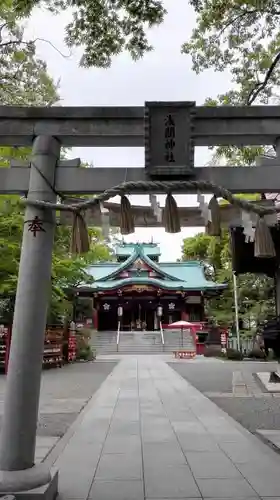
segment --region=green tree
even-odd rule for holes
[[[230,325],[234,323],[234,298],[231,255],[230,242],[228,231],[223,230],[221,239],[217,238],[201,233],[193,237],[188,238],[183,241],[182,254],[182,260],[199,260],[205,263],[206,275],[211,279],[219,283],[227,283],[227,289],[223,292],[222,296],[209,300],[207,307],[208,316],[219,322],[225,323]],[[275,309],[274,290],[274,285],[273,280],[264,276],[249,273],[238,277],[238,290],[241,321],[249,332],[255,323],[262,320]]]
[[[72,295],[72,290],[82,284],[89,285],[93,282],[93,278],[88,272],[89,265],[101,261],[107,261],[112,259],[112,252],[104,241],[100,230],[95,228],[89,229],[91,244],[90,252],[84,256],[70,256],[69,252],[71,236],[71,229],[66,226],[59,226],[56,230],[52,266],[52,292],[49,310],[49,321],[52,322],[60,316],[64,316],[71,311],[72,305],[71,299]]]
[[[65,314],[69,307],[67,291],[82,284],[88,284],[92,283],[92,278],[87,271],[90,264],[100,261],[109,260],[113,257],[110,250],[103,240],[100,230],[94,228],[90,229],[91,247],[90,252],[85,256],[70,256],[69,252],[71,236],[71,228],[66,226],[58,226],[56,230],[52,266],[52,282],[49,311],[52,318]],[[7,297],[13,298],[15,296],[20,257],[23,226],[23,217],[24,211],[19,199],[17,196],[10,197],[6,196],[0,198],[0,249],[1,253],[0,270],[0,295],[5,301]],[[8,304],[13,308],[13,300]],[[10,314],[10,310],[6,311]]]
[[[205,104],[211,106],[226,105],[277,104],[279,103],[278,85],[280,73],[279,29],[280,1],[236,0],[189,0],[196,13],[196,25],[192,32],[190,39],[183,45],[182,52],[191,56],[193,70],[198,74],[208,69],[212,69],[219,72],[228,71],[231,76],[231,88],[226,92],[217,96],[209,96]],[[240,147],[222,146],[215,149],[215,159],[226,159],[228,165],[253,165],[256,157],[268,151],[263,147]]]
[[[26,39],[24,33],[24,28],[14,10],[12,1],[6,0],[1,2],[0,9],[0,99],[2,104],[15,105],[44,105],[49,106],[55,104],[59,98],[57,91],[57,86],[47,72],[46,63],[36,56],[36,45],[35,41]]]
[[[267,103],[270,98],[274,96],[274,92],[279,80],[280,74],[278,64],[280,58],[279,45],[279,31],[280,1],[232,0],[225,2],[221,0],[189,0],[197,15],[196,24],[189,41],[183,45],[183,52],[192,55],[193,69],[197,74],[207,69],[214,69],[221,72],[227,70],[231,72],[233,88],[223,95],[219,96],[219,103],[231,105],[250,104],[256,101],[263,104]]]
[[[48,74],[45,63],[36,57],[35,43],[24,39],[24,31],[14,10],[12,1],[6,0],[0,5],[0,95],[2,104],[49,106],[59,100],[57,87]],[[101,232],[97,229],[90,229],[91,243],[91,250],[86,257],[71,257],[69,253],[71,234],[71,228],[59,225],[56,230],[52,270],[52,282],[49,312],[52,317],[64,314],[67,310],[68,306],[66,290],[83,283],[89,283],[93,280],[87,271],[89,263],[111,259],[111,253],[101,236]],[[4,314],[11,319],[17,283],[17,278],[20,258],[24,210],[20,202],[19,196],[0,196],[0,248],[1,252],[0,273],[0,314]],[[7,168],[11,159],[27,160],[31,152],[29,148],[22,148],[0,147],[0,167]]]
[[[137,60],[152,49],[146,34],[147,29],[158,25],[162,22],[166,12],[162,0],[77,0],[13,0],[12,4],[18,17],[25,17],[30,15],[35,7],[46,8],[53,12],[61,12],[70,7],[73,13],[72,21],[66,26],[65,41],[70,48],[80,46],[84,49],[80,64],[86,67],[94,66],[106,68],[110,66],[112,57],[119,55],[123,51],[128,51],[133,59]]]

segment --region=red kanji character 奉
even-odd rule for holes
[[[32,221],[27,221],[28,223],[28,231],[32,232],[34,237],[36,237],[37,233],[40,232],[45,232],[45,230],[43,227],[43,221],[37,216],[36,215]]]

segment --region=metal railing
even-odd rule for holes
[[[122,322],[118,321],[117,337],[117,353],[119,350],[120,334],[120,329],[121,323]]]
[[[160,331],[162,343],[163,349],[164,349],[165,342],[164,337],[163,329],[162,327],[162,323],[160,320]]]

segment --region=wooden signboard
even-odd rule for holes
[[[145,167],[149,176],[156,177],[178,177],[193,175],[194,163],[193,120],[195,112],[195,102],[147,102],[145,105]]]

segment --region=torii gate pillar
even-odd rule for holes
[[[51,474],[44,464],[34,465],[37,421],[38,415],[44,339],[48,302],[51,289],[51,274],[52,254],[55,226],[55,215],[53,211],[32,206],[28,206],[26,210],[16,298],[9,365],[5,398],[4,413],[0,444],[0,492],[24,492],[48,484],[51,479]],[[53,189],[55,178],[55,171],[60,152],[60,144],[55,138],[46,136],[39,136],[34,140],[28,199],[56,202],[56,195]]]

